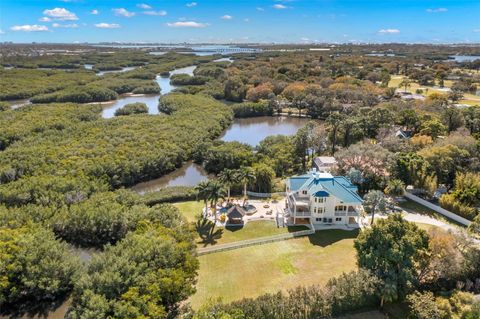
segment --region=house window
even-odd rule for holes
[[[307,195],[307,190],[303,190],[302,193],[303,195]]]
[[[324,203],[324,198],[322,197],[320,198],[318,198],[318,202],[320,203]]]
[[[339,205],[335,207],[335,210],[338,211],[345,211],[347,210],[347,206]]]
[[[318,222],[321,222],[322,220],[322,218],[316,218],[317,223]]]
[[[329,218],[328,221],[328,223],[332,223],[332,218]]]
[[[342,221],[342,218],[340,217],[338,217],[335,219],[337,222]]]
[[[328,222],[328,219],[327,218],[323,218],[323,222],[326,223]]]
[[[324,207],[321,207],[317,209],[317,213],[321,214],[324,213]]]
[[[317,208],[315,206],[314,211],[314,213],[317,213]]]

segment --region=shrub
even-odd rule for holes
[[[452,212],[465,218],[471,220],[473,220],[477,214],[477,212],[475,208],[474,207],[470,207],[466,205],[461,203],[459,200],[455,199],[454,195],[450,194],[444,194],[439,200],[441,207]]]
[[[193,187],[185,186],[170,186],[172,187],[167,187],[155,192],[147,193],[144,196],[144,200],[145,204],[151,206],[155,205],[159,203],[174,202],[180,201],[195,200],[198,192]]]
[[[55,239],[54,234],[50,231],[37,226],[15,228],[0,228],[0,308],[3,310],[10,306],[18,305],[23,306],[30,304],[38,307],[41,303],[52,302],[64,296],[73,289],[73,277],[77,269],[79,262],[70,255],[68,245]]]
[[[104,252],[95,256],[89,266],[86,273],[77,280],[68,317],[72,319],[89,318],[174,318],[180,302],[188,298],[194,291],[195,276],[198,268],[198,262],[192,254],[194,250],[193,239],[185,236],[175,230],[147,225],[140,230],[131,233],[115,246],[107,246]]]
[[[273,109],[269,103],[265,102],[254,103],[252,102],[244,102],[246,103],[234,104],[232,108],[234,112],[234,116],[238,118],[243,118],[260,116],[264,116],[268,115],[269,116],[273,115]]]
[[[148,113],[148,108],[146,104],[137,102],[138,103],[130,103],[125,105],[121,108],[116,110],[114,114],[116,116],[122,116],[136,114]]]
[[[228,314],[234,318],[247,318],[251,319],[276,318],[282,319],[303,318],[328,318],[341,315],[351,311],[372,307],[378,305],[378,299],[376,291],[381,282],[364,269],[357,272],[353,272],[343,275],[338,278],[330,280],[325,287],[316,286],[308,287],[298,287],[285,293],[281,292],[263,295],[256,298],[249,298],[223,305],[221,302],[206,304],[192,318],[201,319],[213,318],[214,314],[222,313],[226,319]]]
[[[187,74],[176,74],[171,76],[171,84],[176,85],[202,85],[206,83],[207,82],[207,78],[203,76],[191,76]]]
[[[6,102],[0,102],[0,112],[4,111],[9,110],[11,109],[10,105]]]
[[[97,102],[108,101],[117,99],[118,95],[116,92],[106,88],[93,86],[78,86],[80,87],[71,88],[63,90],[48,94],[38,95],[29,100],[33,103],[41,103],[64,102],[71,102],[82,103]]]

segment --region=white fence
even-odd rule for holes
[[[267,193],[259,193],[255,192],[247,191],[247,195],[254,197],[267,198],[272,197],[272,195],[285,196],[286,196],[286,194],[285,192]]]
[[[197,255],[199,256],[218,252],[232,250],[250,246],[259,245],[291,239],[310,235],[315,234],[315,230],[311,229],[297,231],[296,232],[280,234],[266,237],[263,237],[235,242],[200,248],[197,249]]]
[[[442,215],[463,225],[468,226],[472,223],[468,220],[441,207],[431,203],[411,193],[407,192],[405,192],[405,197],[426,207],[433,210]]]

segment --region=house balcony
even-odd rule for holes
[[[297,211],[295,215],[295,217],[311,217],[311,212],[309,211]]]
[[[337,217],[347,216],[352,217],[358,217],[359,215],[360,214],[356,211],[350,211],[346,212],[344,211],[335,211],[334,216]]]
[[[359,212],[356,209],[351,206],[349,206],[347,211],[343,210],[335,210],[334,215],[337,217],[348,216],[353,217],[357,217],[359,216]]]

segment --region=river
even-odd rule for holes
[[[464,62],[473,62],[477,60],[480,60],[480,56],[466,55],[454,55],[449,57],[450,59],[454,59],[456,63],[457,62],[461,63]]]
[[[208,174],[202,166],[189,161],[184,165],[178,169],[170,173],[159,178],[155,179],[145,182],[139,183],[132,187],[131,189],[142,195],[148,192],[153,192],[169,186],[194,186],[204,180],[208,179]]]
[[[171,76],[175,74],[187,74],[193,76],[193,73],[197,66],[189,66],[182,68],[176,69],[170,72],[170,76],[168,77],[163,77],[159,75],[156,76],[156,81],[160,88],[161,89],[160,94],[140,95],[124,95],[118,99],[110,103],[103,104],[103,108],[102,115],[103,118],[113,118],[116,110],[121,108],[126,104],[138,102],[146,104],[149,110],[149,114],[159,114],[158,107],[159,99],[162,94],[167,94],[176,88],[175,86],[171,85],[170,80]]]

